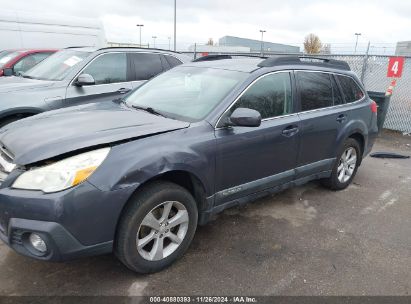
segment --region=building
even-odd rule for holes
[[[219,45],[229,47],[249,47],[251,52],[261,52],[261,40],[256,40],[237,37],[231,36],[225,36],[219,39]],[[300,48],[296,46],[287,45],[283,44],[268,42],[263,41],[264,52],[270,53],[300,53]]]
[[[250,53],[250,49],[249,47],[237,46],[232,46],[212,45],[192,45],[187,49],[192,52],[196,51],[200,53]]]
[[[149,45],[147,44],[142,44],[142,45],[135,43],[119,42],[107,41],[107,47],[126,47],[149,48]]]
[[[397,42],[395,53],[395,55],[402,56],[411,56],[411,41],[403,41],[401,42]]]

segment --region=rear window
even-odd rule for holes
[[[345,103],[349,103],[360,100],[364,97],[364,93],[363,92],[357,83],[350,77],[340,75],[336,75],[340,83],[343,92]]]

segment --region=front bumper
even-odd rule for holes
[[[0,239],[17,252],[23,255],[42,260],[55,261],[62,261],[87,256],[97,255],[112,252],[113,241],[87,246],[82,244],[61,225],[54,222],[50,222],[13,218],[9,220],[8,235],[0,231]],[[36,250],[29,241],[29,235],[34,232],[41,237],[45,242],[47,246],[47,251],[43,253]]]
[[[135,189],[131,187],[114,191],[101,191],[87,181],[75,187],[61,192],[46,194],[39,191],[31,191],[11,189],[7,187],[0,189],[0,238],[14,250],[24,255],[43,260],[61,261],[78,257],[101,254],[111,252],[117,224],[123,207]],[[45,241],[48,248],[47,252],[42,255],[35,251],[28,240],[30,233],[36,233]]]

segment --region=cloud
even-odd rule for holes
[[[355,1],[351,0],[310,0],[306,1],[290,0],[260,0],[256,1],[242,0],[231,1],[211,0],[203,1],[177,0],[178,42],[180,48],[195,42],[205,43],[209,37],[215,40],[225,35],[231,35],[259,39],[259,29],[266,29],[265,40],[275,42],[301,45],[305,35],[312,32],[318,34],[323,42],[330,42],[337,45],[341,43],[353,43],[355,39],[354,32],[361,32],[360,43],[364,44],[370,40],[374,43],[393,43],[399,40],[411,40],[411,2],[401,1],[394,4],[388,1],[372,0]],[[123,42],[138,42],[138,31],[135,24],[144,23],[142,41],[153,43],[152,36],[157,36],[157,46],[168,46],[168,37],[173,36],[173,0],[102,0],[62,0],[58,1],[44,0],[31,1],[23,0],[0,0],[1,7],[19,10],[33,11],[51,14],[61,14],[82,17],[100,18],[104,24],[108,40]]]

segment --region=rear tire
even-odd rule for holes
[[[132,199],[122,215],[117,232],[115,248],[115,255],[130,269],[139,273],[150,273],[159,271],[169,266],[186,252],[194,236],[197,225],[198,215],[196,202],[190,193],[182,187],[173,183],[158,181],[143,187]]]
[[[344,143],[337,155],[336,161],[332,170],[332,174],[329,178],[321,180],[323,185],[333,190],[342,190],[346,188],[352,181],[355,176],[362,159],[361,150],[359,144],[356,140],[352,138],[348,138]]]

